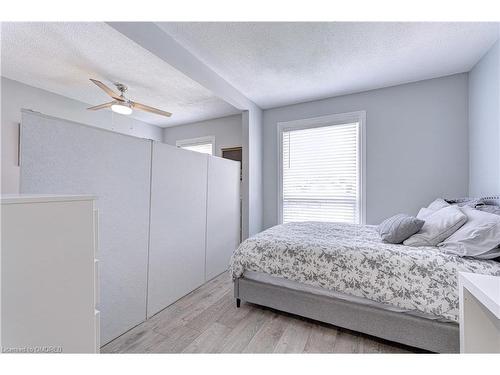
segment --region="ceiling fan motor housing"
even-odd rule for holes
[[[115,82],[114,84],[119,91],[123,94],[124,93],[128,90],[128,87],[125,85],[121,83]]]

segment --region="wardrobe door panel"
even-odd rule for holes
[[[206,280],[209,280],[228,269],[229,262],[232,254],[238,246],[240,241],[240,163],[230,160],[214,157],[209,157],[208,172],[208,192],[207,215],[206,272]]]
[[[97,196],[96,205],[99,215],[99,247],[97,256],[100,266],[100,302],[98,307],[101,315],[101,343],[105,344],[143,321],[146,316],[146,298],[150,189],[151,141],[108,131],[81,124],[24,110],[22,117],[20,157],[21,155],[20,193],[47,194],[89,194]]]
[[[183,150],[166,144],[154,142],[152,158],[151,218],[149,264],[148,301],[148,318],[204,283],[205,264],[206,197],[207,189],[207,155],[190,151]]]

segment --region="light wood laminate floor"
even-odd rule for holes
[[[378,339],[304,318],[243,302],[240,308],[236,308],[232,287],[229,275],[225,273],[210,281],[152,317],[101,348],[101,353],[411,353],[418,350]]]

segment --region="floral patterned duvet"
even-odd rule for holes
[[[444,254],[437,247],[412,247],[382,243],[374,226],[317,222],[306,222],[302,223],[290,223],[273,227],[244,241],[232,256],[230,269],[233,278],[240,278],[246,270],[260,272],[314,286],[319,287],[389,305],[409,311],[415,311],[458,322],[458,287],[457,272],[461,271],[500,276],[500,262],[489,260],[477,260]]]

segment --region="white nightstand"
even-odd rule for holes
[[[460,324],[460,349],[461,353],[500,353],[500,277],[460,272],[459,277]]]

